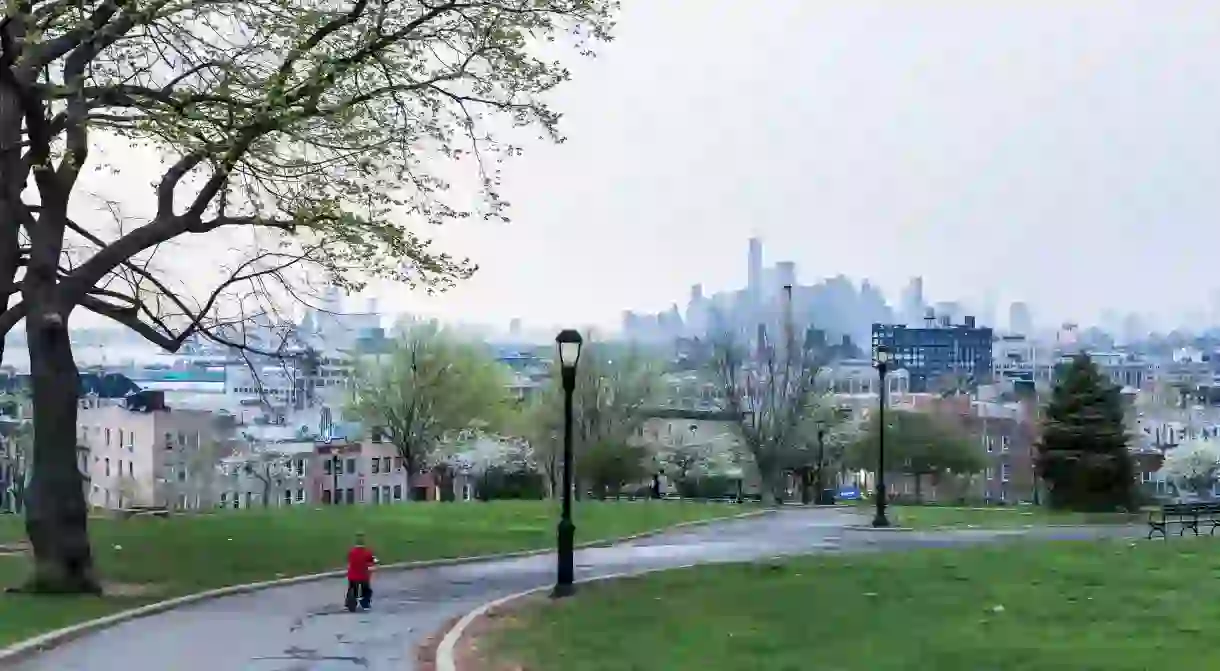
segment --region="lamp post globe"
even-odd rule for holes
[[[874,350],[874,365],[878,372],[880,386],[878,412],[878,462],[877,466],[875,500],[876,509],[873,526],[877,528],[889,527],[890,523],[886,515],[885,450],[886,423],[884,414],[887,403],[887,386],[886,377],[891,359],[891,353],[888,348],[879,344]]]
[[[574,594],[574,544],[575,528],[572,519],[573,458],[572,441],[572,425],[573,421],[572,398],[575,387],[577,365],[580,358],[583,340],[578,331],[566,329],[557,334],[556,341],[564,395],[564,420],[561,518],[557,527],[557,569],[556,582],[551,597],[562,598]]]

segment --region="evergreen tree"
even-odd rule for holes
[[[1080,510],[1113,510],[1133,507],[1135,502],[1134,468],[1128,448],[1128,439],[1119,388],[1103,377],[1088,355],[1081,353],[1063,368],[1045,413],[1039,450],[1038,472],[1048,486],[1050,503],[1053,507]]]

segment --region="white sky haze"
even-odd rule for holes
[[[569,142],[557,147],[539,143],[506,167],[504,194],[513,203],[511,224],[463,223],[438,232],[438,243],[456,254],[472,256],[483,268],[469,283],[435,300],[384,287],[378,291],[382,309],[421,311],[452,319],[503,325],[516,315],[530,324],[617,324],[622,309],[658,310],[685,301],[691,283],[704,282],[708,292],[745,284],[746,238],[763,236],[768,261],[796,260],[801,283],[839,274],[880,283],[892,303],[910,275],[922,275],[932,299],[980,298],[990,290],[1000,301],[1027,300],[1039,319],[1094,321],[1106,307],[1169,318],[1207,306],[1220,231],[1220,3],[1207,0],[940,0],[626,0],[617,39],[594,61],[572,63],[575,79],[555,96]]]

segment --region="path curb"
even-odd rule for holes
[[[181,607],[222,597],[346,576],[346,571],[341,569],[320,573],[224,587],[157,602],[55,630],[21,641],[0,649],[0,666],[10,665],[93,632],[128,621],[161,613]],[[405,571],[491,561],[539,556],[554,553],[554,548],[505,553],[378,565],[378,571]],[[762,516],[774,513],[775,509],[764,509],[728,516],[689,521],[626,536],[585,542],[575,545],[576,549],[600,548],[650,537],[678,529]]]
[[[465,631],[471,624],[491,611],[514,601],[552,589],[553,585],[544,585],[505,596],[482,604],[464,615],[446,631],[436,649],[435,662],[435,671],[458,671],[454,654],[456,647]],[[584,584],[645,576],[654,573],[695,568],[701,564],[694,563],[683,565],[629,572],[623,572],[574,580],[574,584]]]

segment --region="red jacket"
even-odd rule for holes
[[[348,580],[357,581],[366,581],[370,579],[371,575],[371,568],[376,562],[375,557],[371,550],[363,546],[355,546],[348,552],[348,561],[347,576]]]

